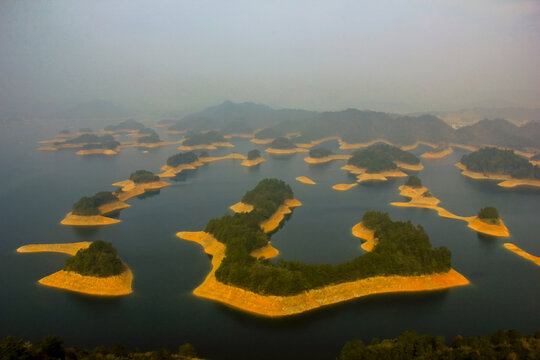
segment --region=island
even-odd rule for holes
[[[316,183],[316,182],[309,178],[305,176],[299,176],[301,177],[296,177],[296,180],[302,183],[310,185],[315,185]]]
[[[504,246],[505,248],[526,259],[531,261],[537,265],[540,266],[540,257],[532,255],[521,249],[515,245],[511,243],[505,243]]]
[[[256,149],[255,149],[248,151],[247,158],[240,164],[243,166],[249,167],[253,167],[258,165],[267,160],[260,156],[261,155],[260,151]]]
[[[309,151],[309,156],[303,160],[310,164],[321,164],[329,162],[335,160],[347,160],[351,158],[351,155],[345,155],[347,154],[340,155],[336,155],[330,150],[321,146],[320,148],[316,148]]]
[[[213,130],[212,131],[196,133],[188,134],[186,138],[182,141],[182,145],[178,147],[178,150],[185,151],[199,150],[203,149],[208,150],[214,150],[220,147],[234,147],[234,145],[227,141],[220,132]]]
[[[346,191],[358,185],[358,183],[354,183],[350,184],[337,184],[332,186],[333,189],[339,191]]]
[[[194,170],[199,167],[204,165],[204,163],[200,161],[197,155],[192,151],[188,151],[190,152],[178,153],[171,156],[167,159],[166,164],[161,169],[163,172],[157,176],[161,178],[171,178],[176,176],[185,170]]]
[[[277,131],[276,129],[270,128],[266,128],[256,132],[251,140],[252,143],[263,145],[269,144],[275,140],[275,139],[284,135],[283,132]]]
[[[462,175],[466,176],[473,179],[504,180],[498,183],[498,186],[504,187],[529,186],[540,187],[540,166],[532,164],[528,159],[518,155],[512,150],[503,150],[493,147],[486,147],[468,154],[464,155],[456,166],[462,170]]]
[[[72,209],[60,223],[61,225],[80,226],[98,226],[115,224],[120,222],[121,220],[103,216],[104,215],[117,212],[130,206],[119,199],[116,193],[105,191],[101,191],[90,197],[85,196],[80,199],[74,204]]]
[[[161,180],[159,176],[147,170],[138,170],[131,174],[129,179],[111,184],[119,188],[121,188],[115,193],[118,199],[123,202],[135,197],[148,193],[158,192],[165,187],[170,186],[170,183]]]
[[[121,148],[121,144],[110,134],[100,136],[93,134],[84,134],[68,139],[63,139],[53,142],[49,142],[48,146],[37,148],[41,151],[55,151],[61,149],[75,149],[79,148],[82,149],[76,153],[79,155],[88,155],[97,154],[114,155],[118,153]]]
[[[100,240],[92,242],[85,242],[66,244],[37,244],[20,247],[17,251],[21,253],[38,252],[59,252],[73,256],[66,261],[64,269],[39,280],[39,283],[43,285],[67,290],[91,295],[106,296],[120,296],[132,293],[132,285],[133,275],[131,271],[120,259],[117,254],[117,250],[110,243]]]
[[[130,119],[121,122],[115,125],[109,125],[104,128],[105,131],[111,133],[136,132],[141,130],[145,128],[143,124],[132,119]]]
[[[242,202],[253,205],[253,210],[247,213],[238,213],[211,220],[204,231],[194,232],[179,232],[177,237],[200,244],[212,258],[212,269],[202,284],[194,290],[194,295],[217,301],[248,312],[271,317],[291,315],[348,300],[377,293],[437,290],[469,284],[468,280],[451,268],[451,254],[447,248],[432,248],[428,238],[421,227],[416,227],[409,222],[394,222],[385,214],[372,211],[365,213],[362,219],[362,226],[372,231],[377,240],[372,250],[345,263],[337,265],[309,265],[294,261],[271,262],[265,257],[256,258],[251,255],[255,250],[268,246],[269,240],[266,234],[270,229],[263,230],[264,224],[290,200],[295,199],[292,190],[283,181],[275,179],[265,179],[243,197]]]
[[[472,216],[466,217],[456,215],[439,206],[440,200],[433,196],[426,187],[422,186],[421,180],[415,176],[411,176],[407,180],[405,184],[399,187],[400,195],[411,199],[409,202],[392,202],[391,205],[401,207],[413,207],[431,209],[437,211],[438,215],[442,217],[460,220],[467,222],[468,227],[481,234],[497,237],[510,237],[509,232],[499,215],[497,210],[492,207],[487,207],[480,210],[477,216]]]
[[[289,139],[285,137],[278,137],[272,141],[269,148],[265,149],[266,152],[277,155],[286,155],[293,154],[299,152],[308,152],[308,150],[304,148],[298,147]]]

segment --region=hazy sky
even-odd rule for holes
[[[0,0],[0,110],[8,108],[26,108],[49,103],[63,105],[96,99],[105,99],[139,111],[197,110],[226,100],[255,102],[279,106],[323,110],[334,110],[352,107],[394,111],[446,110],[478,106],[515,106],[540,107],[540,1],[455,0],[439,1],[196,1],[16,1]]]

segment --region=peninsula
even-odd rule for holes
[[[39,283],[43,285],[67,290],[91,295],[108,296],[118,296],[130,294],[132,290],[131,286],[133,277],[131,270],[119,259],[116,249],[109,243],[97,239],[97,241],[66,244],[44,244],[26,245],[16,250],[21,253],[36,252],[59,252],[74,256],[67,259],[64,269],[39,280]]]
[[[365,214],[362,222],[363,226],[377,234],[379,238],[371,251],[346,263],[334,266],[328,265],[308,265],[296,262],[281,261],[276,265],[262,258],[253,258],[254,250],[268,246],[268,239],[263,230],[264,222],[275,215],[277,209],[285,205],[286,200],[294,199],[291,189],[281,181],[267,178],[245,195],[241,202],[252,204],[254,208],[251,212],[225,216],[209,222],[204,232],[179,232],[177,237],[200,244],[212,258],[212,269],[202,284],[193,291],[195,295],[221,302],[244,311],[270,317],[291,315],[371,294],[393,292],[438,290],[468,284],[468,280],[451,268],[449,251],[445,248],[433,249],[422,229],[409,223],[392,222],[385,213],[369,212]],[[415,244],[399,250],[400,256],[415,257],[413,262],[395,262],[396,248],[401,243]],[[409,234],[410,240],[394,243],[392,232]],[[396,263],[409,265],[396,268]],[[421,259],[429,259],[428,263]],[[269,228],[265,231],[274,231]]]
[[[101,191],[90,197],[85,196],[80,199],[74,204],[72,209],[60,223],[61,225],[82,226],[98,226],[115,224],[120,222],[120,220],[103,216],[107,214],[117,212],[130,206],[119,199],[116,193],[105,191]]]
[[[444,147],[438,147],[435,149],[431,151],[426,152],[421,155],[422,158],[431,159],[440,159],[445,157],[453,153],[453,150],[451,146],[446,146]]]
[[[296,180],[302,183],[311,185],[315,185],[316,183],[316,182],[309,178],[304,176],[299,176],[301,177],[296,177]]]
[[[321,164],[329,162],[335,160],[347,160],[351,158],[351,155],[347,155],[345,154],[341,155],[337,155],[328,149],[321,147],[322,148],[317,148],[310,150],[308,157],[303,160],[309,164]]]
[[[526,252],[515,245],[511,243],[505,243],[504,246],[505,248],[526,259],[531,261],[537,265],[540,266],[540,257],[532,255]]]
[[[129,179],[111,184],[121,189],[115,193],[118,199],[123,202],[128,200],[134,197],[139,196],[147,192],[155,192],[165,187],[170,186],[170,183],[160,180],[160,177],[149,171],[145,170],[138,170],[131,174]]]

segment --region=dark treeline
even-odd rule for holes
[[[63,270],[77,272],[78,273],[84,276],[105,277],[117,275],[123,272],[125,267],[117,254],[117,250],[113,247],[111,243],[100,240],[93,241],[88,248],[79,250],[75,256],[67,259]]]
[[[226,140],[220,132],[216,131],[211,131],[204,133],[200,133],[188,134],[186,139],[183,143],[183,145],[190,146],[202,145],[206,145],[218,142],[225,142]]]
[[[309,156],[313,158],[322,158],[327,156],[334,155],[334,153],[330,150],[326,148],[322,147],[318,148],[315,148],[310,150],[309,152]]]
[[[341,351],[338,360],[436,360],[512,360],[540,359],[540,330],[532,335],[524,336],[514,329],[506,331],[498,331],[487,337],[465,337],[457,336],[447,347],[444,337],[440,336],[424,335],[413,332],[406,332],[395,339],[387,339],[380,341],[374,338],[369,346],[359,340],[348,341]]]
[[[198,160],[198,159],[197,155],[193,152],[189,151],[191,152],[179,153],[174,155],[168,158],[166,163],[167,165],[172,167],[176,167],[183,164],[189,164],[194,162]]]
[[[226,215],[219,219],[214,219],[209,222],[205,230],[215,236],[217,240],[227,245],[225,258],[216,272],[216,277],[219,281],[266,295],[293,295],[312,289],[374,276],[395,275],[417,275],[449,271],[451,267],[451,252],[444,247],[433,249],[426,234],[421,226],[416,227],[409,222],[392,222],[387,214],[371,211],[364,214],[363,221],[364,225],[375,232],[375,236],[379,239],[378,245],[370,252],[338,265],[310,265],[295,261],[286,261],[280,260],[275,264],[268,260],[252,258],[250,252],[267,244],[268,238],[258,224],[271,216],[284,200],[293,197],[290,187],[281,180],[273,179],[265,179],[245,195],[242,201],[254,205],[254,210],[249,213]]]
[[[114,149],[121,144],[110,134],[99,136],[92,134],[83,134],[76,137],[68,140],[63,143],[66,144],[85,144],[82,149],[95,149],[99,148]]]
[[[131,174],[129,179],[133,181],[133,182],[137,184],[142,183],[148,183],[155,182],[160,180],[159,176],[158,176],[151,172],[146,170],[138,170]]]
[[[495,207],[487,206],[489,207],[482,208],[478,213],[478,217],[483,221],[494,224],[499,224],[500,222],[500,217],[498,211]]]
[[[396,169],[397,165],[393,162],[397,161],[409,164],[417,164],[421,161],[416,156],[411,153],[402,150],[396,147],[385,144],[375,144],[365,149],[359,150],[352,153],[352,157],[348,160],[348,164],[356,166],[360,168],[365,168],[367,173],[374,173]]]
[[[525,158],[514,153],[514,150],[502,150],[492,147],[487,147],[462,156],[461,163],[466,166],[468,170],[475,172],[499,174],[509,175],[514,178],[524,179],[522,178],[540,179],[540,166],[533,165]]]
[[[153,351],[143,352],[139,350],[130,351],[124,346],[120,344],[116,344],[109,347],[100,346],[93,349],[84,349],[72,347],[65,347],[64,342],[54,335],[48,335],[40,341],[34,344],[9,336],[0,340],[0,360],[51,360],[55,359],[64,360],[89,360],[93,359],[112,360],[181,360],[193,359],[197,357],[197,353],[194,346],[188,343],[179,346],[178,351],[174,353],[167,349],[161,349]]]
[[[421,188],[422,186],[422,184],[421,179],[416,176],[412,175],[414,176],[409,176],[404,185],[414,188]]]
[[[143,124],[132,119],[130,119],[115,125],[109,125],[104,128],[107,131],[111,131],[130,130],[141,130],[145,128]]]
[[[270,148],[279,149],[292,149],[296,148],[296,145],[290,140],[284,137],[279,137],[275,139],[274,139],[270,145]]]
[[[259,158],[261,155],[259,150],[255,149],[248,151],[247,158],[249,160],[253,160]]]
[[[161,140],[158,134],[152,129],[145,128],[138,132],[144,134],[148,134],[146,135],[138,138],[137,141],[139,143],[156,143],[161,141]]]
[[[101,191],[90,197],[83,197],[80,199],[73,205],[72,212],[73,215],[80,215],[84,216],[97,215],[99,214],[99,206],[109,203],[113,202],[118,201],[117,197],[114,193],[107,191]]]

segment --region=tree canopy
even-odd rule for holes
[[[514,178],[521,178],[540,179],[540,167],[536,165],[533,166],[527,159],[514,153],[514,150],[503,150],[492,147],[486,147],[471,153],[463,155],[461,162],[469,170],[475,172],[498,174],[508,175]]]
[[[315,158],[321,158],[329,156],[334,154],[332,151],[326,148],[322,147],[318,148],[315,148],[310,150],[309,155],[310,157]]]
[[[276,149],[292,149],[296,148],[296,145],[290,140],[284,137],[279,137],[275,139],[271,143],[270,147]]]
[[[498,211],[495,207],[488,206],[481,209],[478,213],[478,217],[485,222],[498,224],[500,221],[500,217]]]
[[[73,215],[89,216],[94,215],[99,215],[99,210],[98,208],[102,205],[113,202],[118,201],[117,197],[114,193],[107,191],[101,191],[90,197],[85,196],[80,199],[73,205],[72,212]]]
[[[259,150],[255,149],[248,151],[247,158],[249,160],[253,160],[259,158],[261,155]]]
[[[124,266],[117,254],[117,250],[113,247],[111,243],[100,240],[93,241],[88,248],[79,250],[75,256],[67,259],[63,270],[76,272],[84,276],[107,277],[117,275],[124,271]]]
[[[144,134],[148,134],[148,135],[141,137],[140,136],[137,140],[138,143],[157,143],[161,141],[161,140],[158,134],[152,129],[144,129],[138,132]]]
[[[194,162],[198,160],[198,159],[197,155],[193,152],[189,151],[191,152],[179,153],[172,156],[167,159],[167,165],[172,167],[176,167],[183,164],[189,164]]]
[[[152,172],[145,170],[138,170],[131,174],[129,179],[133,181],[133,182],[137,184],[142,183],[148,183],[155,182],[160,180],[159,176],[156,175]]]
[[[207,145],[218,142],[224,142],[226,141],[222,134],[218,131],[212,130],[212,131],[201,133],[190,134],[183,143],[183,145],[190,146],[203,145]]]
[[[352,157],[348,160],[348,164],[356,166],[360,168],[365,168],[367,173],[376,173],[396,169],[397,167],[395,163],[397,161],[412,165],[419,164],[420,160],[413,154],[402,150],[396,147],[385,144],[376,144],[364,149],[353,152]]]
[[[421,179],[416,176],[412,175],[413,176],[409,176],[405,183],[405,185],[413,188],[421,188],[422,186],[422,184]]]

